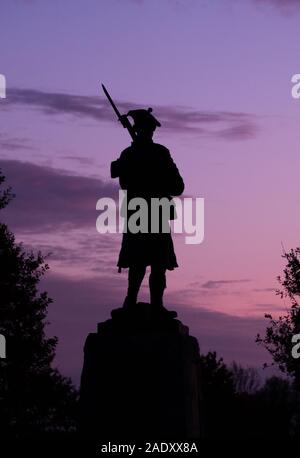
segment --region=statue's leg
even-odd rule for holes
[[[151,265],[151,272],[149,277],[150,299],[151,304],[155,306],[163,306],[163,294],[166,287],[166,269],[156,265]]]
[[[129,305],[133,305],[136,304],[137,300],[138,293],[142,282],[146,272],[146,266],[142,265],[137,265],[129,268],[128,279],[128,285],[127,296],[124,303],[125,306]]]

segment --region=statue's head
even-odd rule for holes
[[[129,116],[133,119],[134,123],[133,128],[136,134],[138,139],[152,139],[154,132],[156,128],[162,126],[159,122],[152,114],[152,108],[148,108],[147,110],[145,109],[130,110],[126,115]]]

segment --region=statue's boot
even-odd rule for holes
[[[124,301],[123,306],[125,308],[131,308],[131,307],[136,305],[137,301],[138,293],[142,282],[146,271],[146,267],[144,266],[135,266],[129,268],[128,279],[128,286],[127,295]]]
[[[171,318],[177,317],[177,313],[174,311],[170,311],[165,308],[163,304],[163,294],[166,287],[166,282],[165,271],[161,271],[155,272],[152,271],[149,277],[150,301],[152,307],[156,314],[162,314]]]
[[[123,308],[130,308],[136,305],[137,301],[136,297],[135,299],[131,298],[128,296],[126,296],[123,303]]]

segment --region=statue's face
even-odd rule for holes
[[[135,128],[135,129],[137,136],[140,139],[152,139],[154,132],[153,128],[151,128],[147,126],[139,126]]]

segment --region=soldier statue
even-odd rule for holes
[[[140,287],[146,272],[147,265],[152,269],[149,278],[150,301],[155,311],[169,313],[163,306],[163,294],[166,287],[166,270],[172,270],[178,266],[170,230],[167,232],[162,230],[162,221],[159,222],[159,231],[151,234],[151,199],[156,198],[160,199],[167,198],[171,206],[168,219],[175,219],[174,207],[172,203],[172,196],[180,196],[184,190],[184,183],[176,165],[173,160],[168,149],[164,146],[153,142],[152,138],[156,128],[162,126],[152,114],[152,109],[130,110],[127,115],[123,115],[119,118],[125,128],[130,125],[133,139],[131,145],[122,152],[119,158],[111,163],[111,178],[119,178],[120,187],[127,192],[127,207],[131,199],[136,197],[143,198],[149,205],[148,232],[143,232],[131,233],[126,220],[126,231],[124,231],[118,262],[119,271],[123,268],[129,268],[127,294],[123,306],[127,308],[135,305]],[[128,120],[128,116],[133,119],[133,127]],[[127,217],[133,212],[127,208]]]

